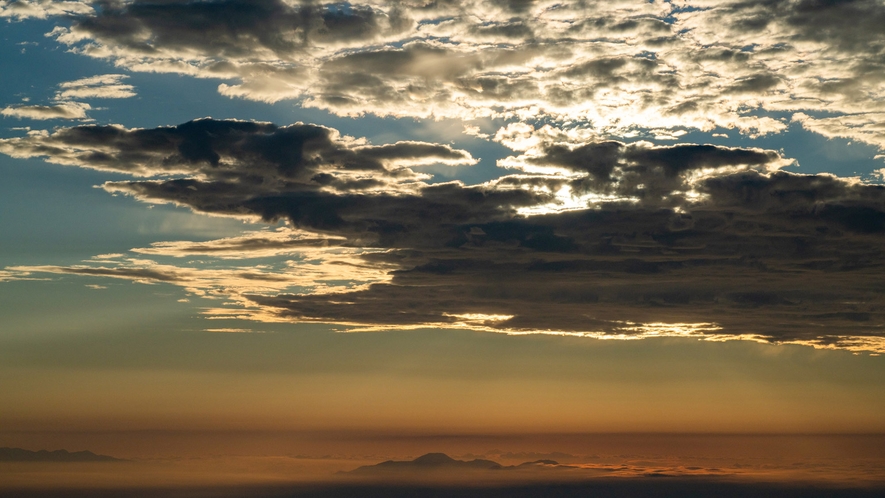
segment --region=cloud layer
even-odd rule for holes
[[[237,305],[209,310],[215,316],[334,323],[366,328],[449,326],[508,333],[559,333],[623,339],[657,336],[692,336],[714,340],[744,339],[885,352],[885,301],[882,246],[885,241],[885,187],[827,175],[799,175],[780,170],[792,161],[771,150],[690,144],[657,147],[647,142],[557,141],[555,133],[529,129],[512,130],[508,138],[519,153],[501,162],[515,173],[473,187],[457,182],[430,184],[413,168],[426,164],[472,164],[470,154],[445,145],[417,142],[374,145],[313,124],[278,126],[267,123],[204,119],[172,127],[136,130],[115,126],[81,126],[0,141],[0,151],[19,157],[45,157],[49,162],[130,174],[144,178],[106,183],[103,188],[150,202],[175,203],[204,213],[288,222],[289,229],[203,243],[173,242],[134,250],[144,256],[177,258],[213,254],[223,259],[301,255],[278,268],[251,272],[242,267],[227,271],[132,259],[92,263],[76,267],[20,267],[7,269],[12,279],[42,272],[109,276],[141,281],[174,283],[202,296],[219,291]]]
[[[70,27],[57,27],[52,36],[81,54],[110,60],[133,71],[170,72],[223,80],[218,89],[224,95],[271,102],[294,98],[341,115],[372,113],[385,116],[476,118],[493,116],[517,120],[552,120],[563,126],[577,122],[600,133],[620,135],[639,132],[659,134],[676,130],[728,128],[752,135],[783,131],[792,120],[817,133],[848,138],[885,147],[885,136],[879,125],[885,112],[885,38],[880,27],[885,23],[885,5],[876,0],[829,2],[817,0],[775,0],[764,2],[685,0],[666,2],[583,1],[562,3],[550,0],[484,2],[469,0],[318,4],[279,0],[218,0],[202,2],[105,2],[99,10],[74,16]]]

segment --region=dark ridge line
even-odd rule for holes
[[[20,448],[0,447],[0,461],[9,462],[120,462],[125,460],[106,455],[102,455],[96,454],[90,451],[83,451],[69,452],[63,449],[51,451],[47,450],[31,451]]]

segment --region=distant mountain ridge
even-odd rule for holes
[[[443,453],[429,453],[409,461],[401,461],[389,460],[373,465],[363,466],[346,473],[351,474],[372,474],[380,472],[399,471],[413,472],[418,471],[433,471],[440,470],[469,471],[502,470],[524,468],[532,466],[544,466],[557,467],[561,466],[558,462],[551,460],[542,460],[527,462],[514,466],[506,466],[490,460],[476,459],[467,461],[454,459]]]
[[[32,451],[20,448],[0,447],[0,461],[13,462],[100,462],[123,461],[125,460],[105,455],[100,455],[87,451],[68,452],[67,450],[58,450],[50,451],[46,450]]]

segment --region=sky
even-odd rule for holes
[[[342,2],[211,0],[0,1],[0,318],[0,446],[95,451],[131,459],[287,458],[324,463],[298,472],[308,476],[434,451],[485,456],[568,454],[576,461],[631,453],[656,458],[738,454],[736,441],[637,444],[637,434],[820,438],[807,458],[837,462],[830,476],[865,467],[865,478],[885,483],[885,454],[870,453],[865,437],[885,430],[885,130],[885,3],[880,0],[659,1],[429,0]],[[861,438],[832,444],[834,435]]]

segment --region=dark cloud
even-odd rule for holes
[[[768,150],[731,148],[722,146],[681,144],[670,147],[648,147],[642,148],[634,146],[627,147],[625,156],[628,161],[642,165],[646,165],[662,169],[667,176],[673,176],[689,170],[704,168],[718,168],[743,165],[752,166],[760,166],[778,162],[781,158],[776,152]]]
[[[588,173],[570,182],[570,187],[573,193],[590,193],[612,195],[640,202],[647,208],[653,205],[676,207],[687,202],[685,196],[696,188],[696,177],[709,175],[712,170],[721,175],[727,171],[754,169],[772,171],[791,163],[775,151],[750,148],[734,148],[710,145],[682,144],[671,146],[654,146],[646,141],[627,144],[615,141],[603,141],[576,146],[558,143],[541,145],[539,149],[520,156],[504,159],[510,167],[523,169],[551,167],[558,167],[577,173]]]
[[[447,240],[440,241],[439,236],[459,240],[460,234],[457,228],[460,224],[513,217],[518,207],[531,206],[550,197],[543,194],[534,194],[521,190],[498,190],[485,186],[467,187],[455,183],[427,186],[412,194],[392,192],[370,193],[333,193],[303,189],[262,195],[240,184],[223,182],[202,182],[190,179],[146,182],[116,182],[105,184],[108,190],[128,193],[143,199],[184,204],[202,212],[231,215],[257,216],[266,221],[287,220],[299,228],[329,232],[363,243],[387,245],[445,245]]]
[[[544,154],[538,157],[531,157],[528,161],[533,164],[562,166],[574,171],[587,172],[600,179],[608,179],[616,167],[658,168],[667,176],[674,176],[693,169],[710,168],[720,168],[732,166],[762,166],[780,163],[782,159],[780,155],[771,150],[733,148],[721,146],[685,144],[655,147],[643,142],[628,145],[614,141],[607,141],[588,144],[572,148],[566,145],[553,145],[545,147]]]
[[[830,177],[750,173],[717,178],[704,188],[716,188],[727,184],[744,197],[731,196],[694,205],[690,213],[629,208],[622,205],[462,227],[462,245],[444,252],[397,254],[404,269],[396,273],[390,283],[376,284],[365,290],[329,296],[313,295],[250,296],[258,303],[279,308],[281,314],[290,318],[378,325],[461,324],[501,331],[545,331],[635,336],[675,333],[704,335],[698,331],[713,324],[721,329],[703,331],[724,339],[744,336],[773,341],[793,341],[849,347],[859,336],[871,340],[867,348],[879,349],[885,320],[885,302],[880,283],[883,277],[882,220],[885,215],[885,191],[880,187],[850,185]],[[758,198],[774,197],[767,207],[756,206]],[[818,200],[799,202],[813,192]]]
[[[213,182],[220,182],[250,193],[289,191],[343,185],[369,174],[365,179],[378,184],[415,180],[418,176],[407,167],[424,164],[470,164],[475,162],[469,153],[443,145],[409,141],[379,146],[372,146],[338,134],[337,130],[315,125],[297,124],[281,127],[267,123],[227,120],[200,119],[172,127],[130,130],[117,126],[83,126],[58,130],[50,135],[34,135],[1,141],[0,150],[19,157],[45,156],[52,162],[143,176],[157,176],[185,174]],[[170,183],[194,190],[199,182],[188,180]]]
[[[477,26],[473,28],[473,32],[477,35],[484,36],[494,39],[528,39],[533,37],[534,33],[531,27],[525,23],[520,21],[506,22],[487,25]]]
[[[529,9],[535,4],[535,0],[492,0],[492,5],[500,6],[514,12],[523,12]]]
[[[772,74],[759,74],[737,80],[737,81],[724,91],[728,93],[737,93],[762,94],[778,86],[780,79]]]
[[[445,146],[410,142],[378,146],[340,137],[331,129],[310,125],[278,127],[269,123],[204,120],[146,131],[87,125],[0,143],[8,154],[49,156],[50,160],[109,170],[162,176],[174,172],[185,176],[108,183],[104,188],[154,202],[172,202],[206,213],[288,221],[293,227],[333,238],[337,246],[370,249],[352,257],[346,265],[382,268],[390,274],[358,288],[283,294],[278,290],[306,277],[283,274],[275,292],[244,291],[240,297],[277,318],[378,327],[457,326],[510,333],[542,332],[621,337],[684,335],[720,340],[742,338],[852,349],[885,350],[885,257],[885,187],[824,175],[800,175],[777,170],[789,162],[774,151],[685,144],[658,147],[647,143],[596,142],[573,147],[542,145],[523,162],[542,171],[508,176],[473,187],[455,182],[431,185],[399,176],[409,168],[390,166],[398,161],[467,161],[466,154]],[[200,287],[197,269],[181,272],[170,266],[141,266],[135,261],[119,267],[29,268],[21,271],[99,275]],[[217,241],[202,247],[168,247],[169,254],[245,251],[288,250],[294,244],[306,251],[327,245],[318,238],[286,239],[262,233],[251,240]],[[253,279],[245,270],[223,278]],[[254,279],[272,281],[273,274],[260,271]],[[571,176],[543,170],[564,167]],[[162,247],[140,252],[163,254]],[[323,277],[334,279],[334,267]]]
[[[401,29],[406,21],[398,17],[395,10],[389,15],[366,6],[347,4],[316,5],[309,2],[294,5],[280,0],[240,0],[165,2],[149,0],[136,0],[132,2],[103,2],[97,15],[78,18],[76,26],[78,31],[104,43],[126,48],[137,53],[152,55],[171,49],[178,50],[187,49],[218,57],[236,58],[256,55],[265,50],[284,60],[312,45],[371,39],[386,29]]]

